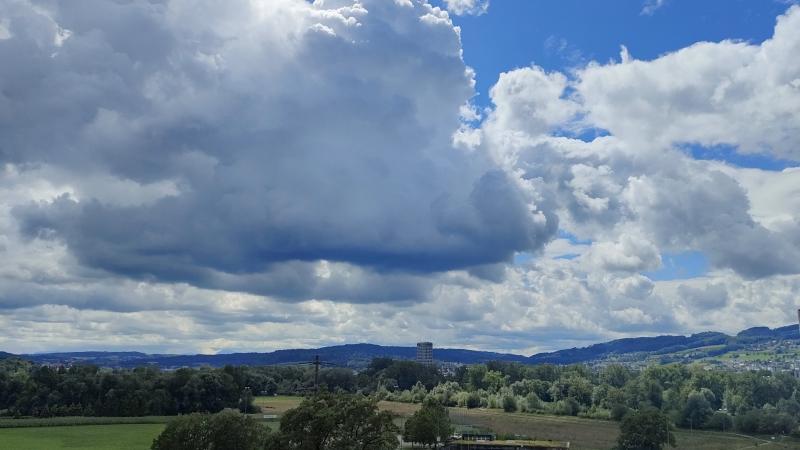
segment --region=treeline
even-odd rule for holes
[[[180,369],[171,371],[151,367],[111,370],[89,365],[76,365],[69,367],[49,367],[12,358],[0,360],[0,416],[18,417],[23,416],[43,417],[66,416],[114,416],[118,417],[185,414],[195,412],[215,413],[225,408],[236,408],[248,412],[253,408],[248,404],[252,395],[306,395],[314,390],[315,375],[313,367],[295,366],[228,366],[221,368]],[[319,387],[332,392],[367,393],[375,392],[379,385],[397,390],[409,389],[418,384],[432,388],[444,380],[437,370],[408,361],[395,361],[387,359],[376,359],[370,368],[357,374],[353,370],[344,368],[325,368],[319,372]]]
[[[764,371],[737,373],[707,370],[701,366],[676,364],[653,366],[641,371],[633,371],[621,365],[612,365],[593,371],[585,366],[527,365],[499,362],[460,367],[454,375],[444,377],[437,369],[406,361],[377,358],[359,374],[344,368],[321,369],[319,376],[320,388],[333,392],[360,393],[387,400],[421,403],[431,399],[447,406],[496,408],[512,411],[620,420],[629,412],[651,408],[659,409],[678,427],[726,430],[734,429],[751,433],[790,433],[797,429],[800,416],[799,381],[790,374]],[[170,415],[197,412],[217,412],[229,407],[251,412],[251,395],[305,395],[314,391],[314,367],[236,367],[166,370],[149,367],[126,370],[112,370],[86,366],[52,368],[14,359],[0,360],[0,415],[13,417]]]
[[[249,401],[248,395],[297,394],[301,394],[313,388],[313,370],[302,367],[236,367],[166,370],[150,367],[127,370],[109,370],[87,365],[54,368],[16,359],[0,360],[0,415],[16,417],[21,416],[45,417],[62,416],[126,416],[169,415],[197,412],[217,412],[225,408],[240,408],[243,399]],[[352,371],[339,369],[325,372],[324,377],[334,390],[342,387],[347,390],[355,389],[351,381]],[[344,377],[336,376],[341,370],[346,373]]]
[[[430,389],[421,382],[409,389],[391,389],[396,380],[379,381],[379,398],[404,402],[422,402],[430,398],[448,406],[496,408],[511,411],[579,416],[593,418],[620,420],[631,412],[654,408],[666,415],[676,426],[695,429],[736,430],[751,433],[793,433],[797,431],[800,408],[797,379],[790,374],[761,371],[738,373],[708,370],[701,366],[674,364],[649,367],[642,371],[633,371],[621,365],[611,365],[595,371],[581,365],[562,366],[546,365],[529,366],[515,363],[495,362],[461,367],[455,376],[438,384]]]

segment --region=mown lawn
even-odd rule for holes
[[[120,425],[89,425],[67,426],[11,428],[0,429],[0,450],[60,450],[64,449],[79,450],[145,450],[150,448],[154,438],[160,434],[165,424],[122,424]]]

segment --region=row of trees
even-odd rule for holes
[[[422,403],[428,398],[446,406],[481,407],[525,412],[570,415],[619,420],[632,411],[654,408],[664,413],[674,425],[682,427],[727,430],[732,428],[749,433],[790,433],[796,429],[800,415],[797,379],[788,374],[765,372],[732,373],[676,364],[650,367],[642,371],[632,371],[621,365],[611,365],[596,371],[583,366],[526,365],[497,362],[460,367],[454,376],[444,377],[433,368],[411,362],[379,358],[360,373],[341,368],[321,370],[319,378],[322,387],[333,392],[375,394],[378,398],[406,402]],[[103,416],[133,416],[186,414],[194,412],[217,412],[230,407],[253,413],[252,396],[278,394],[302,395],[314,390],[313,367],[236,367],[166,370],[149,367],[126,370],[111,370],[88,366],[50,368],[15,359],[0,360],[0,415],[42,417],[72,415]]]
[[[153,441],[152,450],[212,450],[224,448],[230,450],[389,450],[398,448],[399,427],[393,423],[394,416],[386,411],[379,411],[375,399],[360,395],[334,394],[323,391],[306,398],[297,408],[290,410],[281,418],[279,431],[275,432],[247,416],[228,410],[213,415],[205,414],[194,414],[180,417],[170,422],[162,433]]]
[[[612,365],[593,371],[582,365],[564,366],[541,365],[535,366],[499,362],[462,367],[454,377],[429,388],[420,382],[405,390],[393,389],[379,383],[378,392],[383,399],[406,402],[422,402],[430,398],[449,406],[497,408],[506,410],[620,420],[631,412],[652,408],[662,412],[672,424],[680,427],[725,430],[735,429],[751,433],[790,433],[796,431],[800,414],[798,380],[789,374],[764,371],[737,373],[708,370],[702,367],[676,364],[650,367],[642,371],[633,371],[621,365]]]
[[[139,368],[132,370],[106,370],[91,366],[78,366],[54,368],[32,364],[21,360],[7,359],[0,362],[0,415],[45,417],[82,415],[87,416],[132,416],[184,414],[194,412],[217,412],[225,408],[239,408],[253,412],[252,402],[253,394],[269,387],[273,380],[265,377],[257,370],[241,367],[227,367],[219,369],[181,369],[174,371],[161,371],[156,368]]]
[[[246,395],[303,395],[314,390],[315,377],[313,368],[298,366],[235,367],[190,369],[184,368],[173,371],[160,370],[156,367],[143,367],[130,370],[111,370],[89,365],[76,365],[69,367],[48,367],[17,359],[0,360],[0,415],[45,417],[74,415],[97,416],[131,416],[184,414],[194,412],[217,412],[225,408],[250,408],[239,404]],[[332,391],[372,393],[378,389],[379,382],[384,389],[400,390],[409,389],[418,384],[432,388],[445,380],[435,369],[408,361],[396,361],[389,359],[377,359],[367,369],[358,373],[346,368],[326,368],[319,372],[319,387]]]

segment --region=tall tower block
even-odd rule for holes
[[[433,357],[432,353],[433,345],[431,342],[418,342],[416,350],[416,362],[426,365],[433,365]],[[798,312],[800,318],[800,309]]]

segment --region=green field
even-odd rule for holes
[[[96,421],[125,421],[166,422],[169,417],[152,417],[148,418],[69,418],[8,420],[0,421],[0,450],[58,450],[62,449],[85,450],[146,450],[164,427],[163,423],[120,423],[100,425]],[[607,450],[615,444],[619,428],[616,422],[569,417],[513,413],[506,413],[500,410],[449,408],[451,419],[459,426],[471,426],[507,435],[522,435],[533,439],[569,441],[573,450]],[[765,449],[800,449],[800,440],[767,436],[757,437],[726,433],[680,430],[676,434],[678,449],[713,450],[730,450],[754,448]],[[263,408],[263,414],[280,415],[299,404],[301,397],[258,397],[255,403]],[[397,413],[400,422],[418,409],[420,405],[394,402],[380,402],[379,408]],[[274,429],[279,424],[275,421],[263,422]],[[19,428],[1,428],[15,423]]]
[[[0,429],[5,428],[38,427],[70,426],[87,425],[110,425],[133,424],[165,424],[173,419],[176,416],[154,416],[132,417],[98,417],[72,416],[70,417],[34,418],[22,418],[18,419],[6,418],[0,419]]]
[[[500,410],[455,408],[449,408],[451,420],[458,425],[468,425],[506,435],[521,435],[533,439],[563,441],[570,441],[572,450],[608,450],[614,446],[619,432],[619,426],[617,422],[565,416],[555,416],[519,413],[506,413]],[[771,449],[791,449],[800,450],[800,440],[777,437],[774,441],[771,436],[756,437],[729,433],[681,430],[675,432],[678,449],[707,450],[730,450],[756,448]],[[392,402],[381,402],[381,408],[392,411],[401,416],[408,416],[418,409],[420,405]]]
[[[164,428],[164,424],[122,424],[120,425],[92,425],[10,428],[0,429],[0,450],[60,450],[64,449],[79,450],[148,450],[154,439]]]

